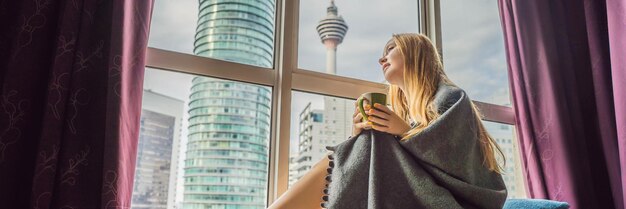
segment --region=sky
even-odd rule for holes
[[[509,103],[508,94],[506,66],[502,36],[500,26],[496,0],[478,0],[472,1],[448,0],[441,2],[443,42],[443,51],[445,70],[450,78],[468,92],[473,99],[503,105]],[[337,0],[336,4],[340,14],[350,26],[343,43],[339,45],[337,53],[337,75],[356,78],[377,82],[382,82],[384,78],[377,62],[384,44],[394,33],[417,32],[416,1],[400,0],[377,1],[373,0]],[[152,21],[149,46],[191,54],[193,47],[193,37],[195,33],[198,0],[158,0],[155,5]],[[300,4],[299,52],[299,68],[323,72],[325,67],[325,50],[314,27],[326,14],[327,1],[302,0]],[[185,90],[176,91],[168,88],[173,97],[183,98]],[[147,85],[152,88],[159,88],[150,85],[153,80],[146,78]],[[157,84],[161,84],[164,80],[155,78]]]
[[[453,82],[465,90],[473,100],[503,105],[510,105],[506,62],[502,34],[496,0],[476,0],[472,1],[454,0],[441,1],[441,11],[444,69]],[[382,53],[382,48],[393,33],[418,32],[416,0],[336,0],[338,11],[347,23],[349,28],[343,42],[337,48],[337,75],[377,82],[385,81],[377,61]],[[192,54],[198,10],[198,0],[156,0],[154,8],[150,32],[149,46],[163,49]],[[330,0],[301,0],[300,5],[298,55],[298,68],[324,72],[326,51],[320,40],[315,27],[326,14],[326,8],[329,4]],[[193,76],[160,70],[148,69],[145,75],[144,88],[188,102],[189,92]],[[292,102],[291,145],[296,144],[298,115],[310,101],[315,109],[321,109],[323,105],[322,96],[305,93],[293,92]],[[186,129],[183,129],[182,138],[186,139]],[[182,127],[187,126],[185,119]]]

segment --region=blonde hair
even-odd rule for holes
[[[433,103],[434,97],[440,82],[452,86],[456,86],[447,76],[443,70],[443,65],[437,50],[428,37],[421,34],[393,34],[392,39],[404,59],[404,86],[406,91],[406,95],[397,85],[389,85],[388,101],[391,105],[392,110],[408,123],[411,118],[417,125],[403,135],[401,140],[406,140],[425,129],[440,116],[436,108]],[[480,113],[474,103],[470,101],[474,114],[474,118],[478,127],[478,135],[480,142],[480,146],[483,156],[483,164],[490,170],[498,173],[502,173],[503,169],[498,163],[496,157],[496,151],[501,157],[504,162],[504,155],[499,147],[487,131],[482,123]],[[386,50],[384,50],[383,58],[386,55]]]

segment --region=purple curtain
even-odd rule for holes
[[[2,0],[0,4],[0,77],[2,95],[0,102],[0,208],[130,208],[141,108],[141,98],[145,59],[152,5],[152,0],[125,1],[121,0],[18,0]]]
[[[568,202],[574,208],[624,208],[624,189],[626,185],[626,113],[626,27],[626,5],[623,0],[606,1],[584,0],[554,0],[550,1],[498,0],[504,34],[511,88],[522,157],[522,162],[529,198],[543,198]]]

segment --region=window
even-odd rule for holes
[[[151,167],[137,168],[136,181],[148,181],[146,175],[152,175],[153,188],[144,191],[160,188],[161,197],[147,196],[142,197],[163,200],[147,207],[208,208],[208,202],[222,208],[264,208],[287,189],[296,174],[312,168],[305,162],[317,162],[319,157],[299,154],[325,151],[319,144],[334,144],[346,139],[351,133],[351,119],[355,99],[364,92],[385,92],[384,78],[377,62],[383,46],[393,33],[424,32],[442,46],[446,69],[450,77],[469,93],[483,111],[484,120],[496,123],[489,132],[507,132],[508,136],[498,136],[498,143],[514,143],[513,112],[509,106],[506,72],[499,57],[497,47],[480,49],[496,58],[475,57],[461,48],[459,34],[469,29],[458,23],[460,15],[469,20],[482,17],[488,14],[470,14],[446,15],[457,11],[449,10],[447,1],[438,6],[431,0],[356,1],[350,0],[334,2],[339,15],[343,17],[348,29],[335,54],[328,53],[318,33],[317,24],[326,16],[332,1],[294,0],[258,0],[254,1],[234,0],[159,0],[155,4],[152,20],[145,78],[145,100],[152,94],[166,102],[144,101],[144,108],[154,104],[154,110],[146,109],[141,129],[149,143],[140,143],[143,155],[138,157],[138,165],[149,165],[141,161],[149,160],[161,162],[158,173]],[[327,37],[336,36],[343,24],[324,24],[323,30]],[[492,35],[501,31],[485,30],[481,21],[469,21],[476,24],[474,33]],[[335,61],[334,73],[326,73],[328,60]],[[463,80],[468,74],[480,81]],[[486,66],[496,66],[490,71],[479,71]],[[135,198],[136,190],[133,195],[133,208],[139,208]],[[509,186],[523,191],[523,185]],[[515,181],[521,179],[514,176],[504,176]],[[509,147],[507,152],[516,152],[516,147]],[[434,21],[441,15],[441,24]],[[466,60],[476,60],[476,66]],[[506,170],[514,173],[514,166]],[[311,125],[319,124],[322,128]]]
[[[312,113],[311,117],[312,117],[314,122],[323,122],[323,114],[320,114]]]

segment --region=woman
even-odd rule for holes
[[[383,57],[379,61],[386,80],[390,83],[388,97],[391,108],[378,104],[373,108],[368,105],[364,106],[368,115],[368,121],[362,121],[362,116],[355,107],[352,135],[367,139],[361,132],[371,129],[394,136],[402,143],[411,145],[420,133],[434,124],[442,115],[453,104],[443,104],[441,93],[445,88],[448,93],[452,89],[463,97],[466,102],[462,103],[460,95],[450,102],[456,102],[455,111],[464,108],[470,112],[469,119],[463,118],[456,120],[457,125],[461,120],[461,125],[445,126],[454,128],[467,125],[467,129],[457,128],[462,131],[460,140],[474,140],[475,149],[481,152],[466,151],[464,146],[448,147],[443,143],[446,152],[455,153],[470,153],[460,158],[478,156],[482,157],[481,167],[472,167],[460,168],[464,164],[456,162],[444,162],[443,164],[453,164],[458,167],[449,170],[465,170],[449,177],[446,165],[439,165],[435,162],[423,163],[424,168],[420,170],[426,177],[436,179],[430,181],[433,193],[438,192],[436,196],[450,196],[433,203],[419,203],[422,208],[442,203],[453,208],[469,207],[474,208],[485,208],[498,207],[504,200],[506,193],[501,177],[502,169],[496,159],[496,152],[504,158],[502,152],[482,124],[478,109],[446,76],[438,53],[431,41],[426,36],[419,34],[396,34],[384,47]],[[320,208],[320,202],[328,200],[325,189],[327,181],[326,177],[329,158],[324,158],[312,168],[312,170],[295,184],[269,208]],[[477,193],[494,200],[494,204],[480,204],[482,196],[470,193]],[[404,193],[412,193],[411,190],[420,190],[420,187],[412,187]],[[372,198],[372,194],[364,197],[368,202]],[[360,205],[353,208],[370,207],[372,205]],[[420,150],[419,153],[429,152],[434,150]],[[349,198],[343,202],[361,199]],[[348,178],[337,177],[341,182]],[[448,111],[447,117],[454,115]],[[351,137],[350,141],[354,142],[356,138]],[[423,190],[421,195],[428,196]],[[473,176],[480,176],[477,181]],[[368,190],[367,186],[360,189]],[[441,149],[433,152],[443,152]],[[374,138],[373,131],[370,137]],[[377,203],[379,208],[382,203]]]

